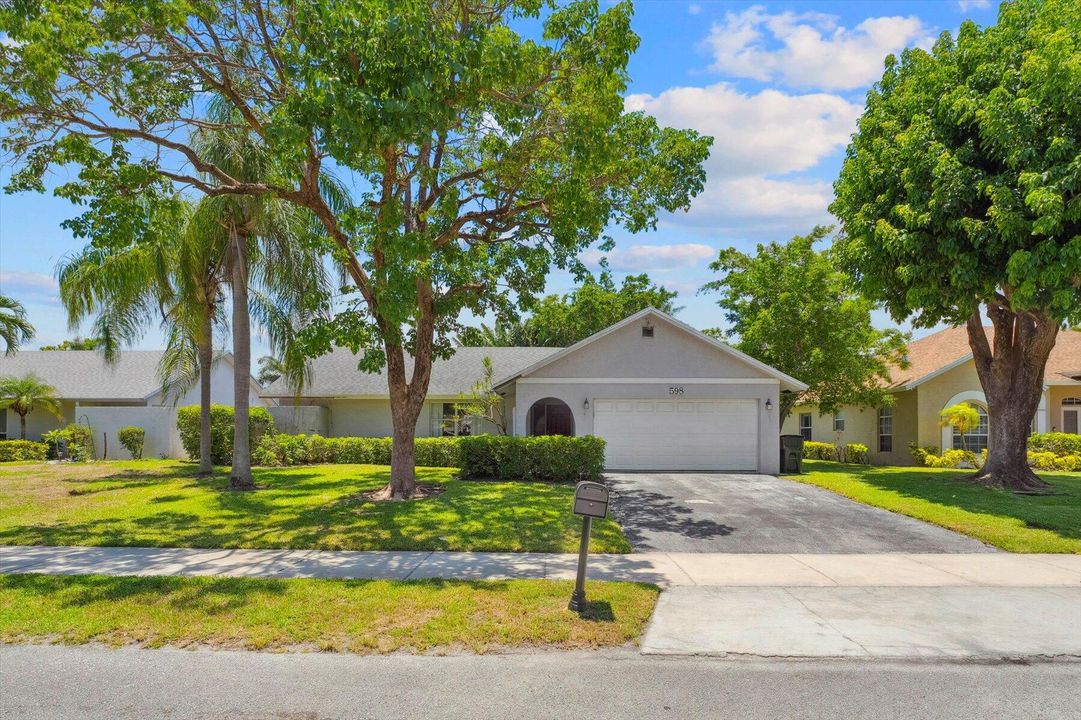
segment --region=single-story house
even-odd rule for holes
[[[161,455],[183,457],[176,429],[176,407],[199,404],[199,387],[195,386],[182,394],[177,402],[163,395],[158,370],[163,351],[124,351],[115,364],[107,364],[100,353],[93,351],[20,351],[12,355],[0,357],[0,376],[23,376],[31,373],[56,388],[63,419],[58,419],[44,410],[36,409],[27,416],[27,439],[38,440],[45,432],[76,422],[88,423],[93,430],[95,451],[99,457],[107,451],[109,459],[130,457],[116,439],[117,429],[129,425],[141,426],[147,431],[145,455],[152,458]],[[214,362],[211,377],[211,396],[214,403],[233,405],[233,373],[232,356],[226,353]],[[0,410],[0,438],[17,439],[20,433],[20,418],[13,410]],[[249,399],[253,406],[265,406],[268,402],[260,397],[261,387],[251,378]]]
[[[461,347],[448,359],[434,363],[427,406],[415,429],[419,437],[490,432],[493,428],[474,419],[457,417],[456,404],[483,375],[483,358],[492,358],[495,390],[503,397],[508,433],[516,435],[597,435],[607,440],[606,465],[615,470],[716,470],[775,473],[779,466],[779,392],[806,390],[806,385],[655,309],[645,309],[567,348]],[[392,428],[385,372],[373,374],[357,371],[358,358],[341,347],[313,362],[313,381],[298,397],[280,380],[267,387],[262,396],[279,404],[272,411],[281,427],[333,436],[387,436]]]
[[[963,401],[973,405],[981,415],[980,427],[965,436],[964,444],[975,451],[987,448],[988,438],[987,404],[975,367],[965,327],[952,327],[909,343],[907,355],[909,367],[893,367],[888,388],[894,399],[892,407],[870,408],[844,407],[836,415],[822,415],[811,405],[796,406],[785,422],[783,429],[784,434],[800,434],[807,440],[834,443],[860,443],[868,446],[871,462],[877,464],[912,465],[914,461],[909,449],[910,443],[947,449],[961,448],[961,437],[953,428],[940,426],[939,413],[945,408]],[[1032,424],[1032,432],[1081,433],[1081,331],[1061,331],[1047,363],[1041,400]]]

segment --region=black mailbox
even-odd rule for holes
[[[574,498],[573,513],[581,516],[601,518],[606,517],[609,498],[609,490],[604,484],[588,481],[582,481],[577,484]]]

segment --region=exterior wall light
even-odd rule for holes
[[[771,411],[773,406],[772,403],[771,399],[767,399],[765,403],[765,408],[767,411]]]
[[[583,404],[584,410],[588,411],[590,407],[590,403],[588,398],[586,398]]]

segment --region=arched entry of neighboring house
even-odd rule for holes
[[[528,434],[534,436],[555,435],[575,436],[575,425],[573,415],[568,405],[564,402],[556,398],[548,397],[536,401],[529,409],[527,419]]]

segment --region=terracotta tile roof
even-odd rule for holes
[[[971,350],[969,346],[967,332],[964,327],[951,327],[912,342],[908,346],[909,367],[904,369],[894,367],[891,373],[891,387],[911,385],[944,368],[971,358]],[[1055,346],[1050,354],[1045,372],[1045,382],[1055,384],[1081,381],[1081,331],[1060,331]],[[992,327],[986,326],[987,337],[992,338]]]

